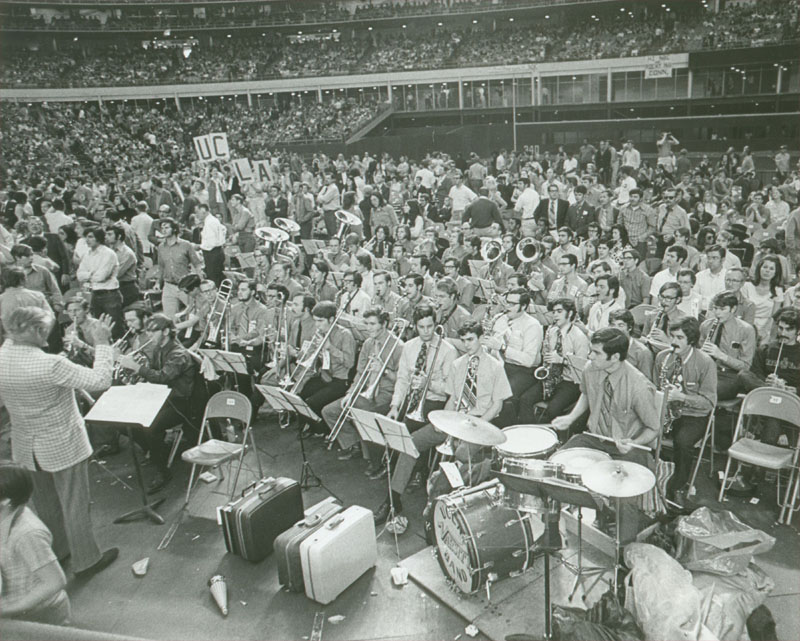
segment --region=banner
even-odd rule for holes
[[[647,56],[645,63],[645,72],[644,77],[645,79],[656,78],[670,78],[672,75],[672,69],[667,56]]]
[[[273,182],[273,173],[269,160],[252,160],[253,170],[253,180],[264,183]]]
[[[246,158],[243,159],[239,159],[233,160],[231,164],[234,172],[239,181],[240,185],[253,181],[253,173],[250,160]]]
[[[198,159],[204,162],[209,162],[222,159],[227,160],[230,155],[227,137],[226,133],[213,133],[202,136],[194,137],[194,144]]]

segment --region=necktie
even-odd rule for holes
[[[421,373],[425,373],[425,370],[427,362],[428,347],[428,343],[423,342],[420,348],[415,364],[415,368],[416,372]]]
[[[612,413],[611,413],[613,398],[613,385],[607,376],[603,384],[603,396],[601,401],[600,414],[601,431],[603,429],[607,430],[611,435],[612,431]]]
[[[301,321],[299,321],[298,324],[298,331],[297,336],[296,343],[295,347],[299,348],[302,344],[302,340],[303,326]]]
[[[555,201],[550,200],[550,214],[552,218],[556,218],[555,217],[556,212]]]

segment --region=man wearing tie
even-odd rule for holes
[[[541,201],[537,207],[534,216],[537,221],[546,229],[550,231],[558,229],[566,225],[567,213],[569,209],[569,201],[559,198],[559,189],[557,185],[551,184],[548,188],[548,198]]]

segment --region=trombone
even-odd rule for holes
[[[389,329],[389,333],[378,352],[377,359],[380,363],[380,367],[372,383],[367,385],[373,373],[373,359],[368,362],[361,375],[343,400],[340,414],[327,439],[329,449],[332,447],[347,420],[351,417],[351,411],[359,397],[370,401],[374,401],[380,381],[386,370],[398,346],[402,345],[402,337],[408,325],[408,321],[401,319],[396,319]],[[388,354],[384,357],[385,349],[390,346]]]
[[[228,342],[228,333],[225,329],[224,325],[233,288],[233,283],[231,279],[225,279],[221,281],[217,294],[206,322],[205,338],[201,337],[197,344],[209,343],[215,344],[220,340],[223,349],[227,351],[229,347]]]
[[[423,410],[424,403],[426,398],[441,345],[444,341],[444,336],[445,330],[443,325],[437,325],[434,332],[439,338],[434,351],[433,357],[427,371],[425,381],[421,389],[411,389],[407,394],[403,411],[399,413],[398,420],[409,419],[416,422],[424,423],[426,419]],[[416,375],[423,374],[424,368],[419,371],[415,371]]]
[[[344,307],[335,316],[332,323],[325,335],[318,339],[319,333],[316,333],[314,337],[306,349],[298,356],[297,363],[289,378],[281,382],[287,385],[291,385],[289,392],[295,394],[300,390],[301,384],[305,381],[306,377],[314,368],[317,360],[321,353],[323,347],[329,338],[334,328],[339,321],[343,313]]]

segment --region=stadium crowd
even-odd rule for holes
[[[194,45],[187,56],[181,47],[166,49],[136,46],[87,47],[86,43],[76,43],[55,53],[44,51],[7,51],[0,63],[0,82],[4,86],[69,86],[73,87],[225,81],[423,69],[463,66],[621,57],[691,51],[711,47],[753,46],[798,39],[797,5],[783,1],[741,6],[733,5],[716,14],[698,14],[696,7],[677,7],[676,11],[654,17],[641,10],[587,21],[581,24],[544,21],[534,25],[518,24],[508,29],[453,31],[443,28],[396,34],[373,31],[335,39],[294,42],[274,34],[217,39],[213,46]]]

